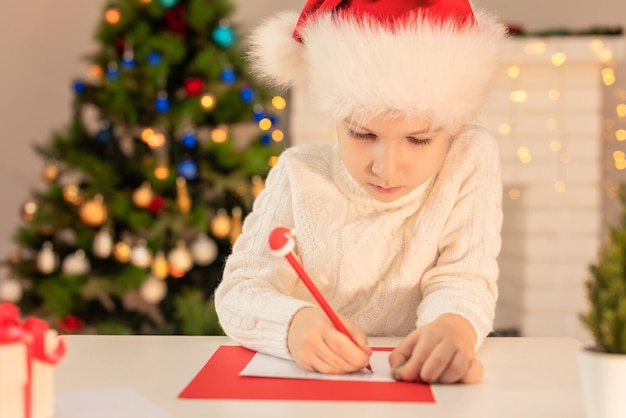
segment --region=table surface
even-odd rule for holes
[[[352,416],[360,418],[406,417],[519,418],[584,418],[578,358],[582,345],[578,340],[567,338],[488,338],[477,355],[485,364],[485,374],[481,383],[473,385],[431,385],[436,403],[344,402],[217,400],[177,399],[178,395],[201,369],[220,345],[234,345],[233,341],[225,337],[198,336],[77,336],[67,335],[66,340],[68,353],[55,372],[55,394],[64,394],[75,391],[130,387],[168,413],[177,418],[232,417],[335,417]],[[395,338],[370,338],[370,346],[393,347],[400,341]]]

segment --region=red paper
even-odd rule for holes
[[[196,399],[231,399],[264,400],[304,400],[345,401],[434,402],[434,397],[429,384],[401,382],[374,382],[318,380],[239,376],[240,372],[254,356],[255,352],[239,346],[220,346],[205,365],[179,395],[179,398]],[[390,351],[390,348],[376,348],[373,350]]]

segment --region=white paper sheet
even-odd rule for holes
[[[394,380],[391,376],[391,371],[388,363],[389,351],[374,351],[370,359],[370,363],[373,373],[365,369],[361,371],[349,374],[337,375],[322,374],[315,372],[309,372],[299,368],[293,361],[282,359],[257,352],[247,365],[240,373],[241,376],[249,376],[283,378],[329,380],[364,381],[389,382]]]
[[[174,418],[132,388],[126,387],[97,390],[82,391],[63,393],[55,396],[55,418]]]

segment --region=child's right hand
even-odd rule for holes
[[[336,329],[323,311],[318,308],[305,308],[298,311],[291,321],[288,332],[287,342],[290,353],[298,366],[303,369],[328,374],[340,374],[353,372],[362,369],[368,365],[372,350],[367,344],[367,335],[345,317],[340,318],[347,329],[358,345],[354,344],[348,337]]]

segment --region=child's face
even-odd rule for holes
[[[391,202],[406,195],[432,177],[440,168],[449,146],[449,132],[442,130],[429,131],[430,122],[417,118],[378,116],[359,126],[349,121],[340,122],[337,127],[338,142],[340,155],[346,169],[351,176],[369,195],[381,202]]]

